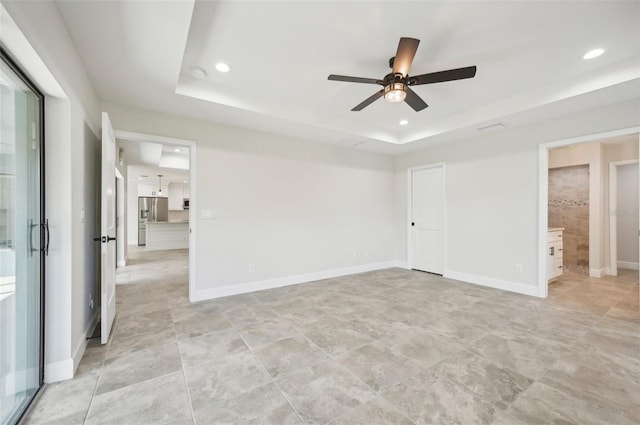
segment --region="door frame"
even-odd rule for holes
[[[550,149],[616,137],[629,135],[640,133],[640,126],[635,126],[611,131],[542,143],[538,145],[538,252],[538,297],[544,298],[548,297],[547,262],[548,204],[548,155]]]
[[[406,224],[407,232],[407,268],[413,270],[412,225],[411,227],[412,215],[412,178],[413,172],[423,170],[437,168],[442,168],[443,178],[443,193],[444,203],[443,207],[442,238],[443,243],[442,247],[443,251],[443,276],[447,274],[448,269],[447,264],[447,210],[446,181],[446,162],[439,162],[435,163],[427,164],[407,168],[407,220]]]
[[[610,225],[609,234],[610,265],[608,274],[615,276],[617,276],[617,214],[613,214],[617,209],[617,178],[618,166],[636,164],[640,164],[639,158],[634,160],[630,160],[614,161],[609,163],[609,227]]]
[[[196,261],[197,233],[197,219],[196,215],[197,201],[196,190],[197,186],[196,177],[197,149],[196,142],[192,140],[169,137],[114,129],[116,139],[123,139],[140,142],[145,142],[167,144],[189,147],[190,161],[189,167],[190,177],[190,184],[189,227],[189,286],[189,298],[190,302],[194,302],[194,297],[196,293],[197,284]]]
[[[40,293],[39,306],[39,333],[38,337],[39,349],[38,356],[39,360],[38,369],[38,387],[24,409],[17,418],[19,424],[42,393],[44,384],[45,350],[45,319],[46,273],[46,258],[48,254],[49,232],[46,210],[45,141],[45,97],[44,93],[28,73],[26,68],[14,58],[8,49],[0,44],[0,58],[36,96],[39,100],[38,111],[40,118],[38,125],[38,129],[39,167],[39,191],[40,241],[41,247],[47,246],[45,250],[41,248],[39,265],[40,269],[39,288]],[[44,243],[46,236],[46,245]]]

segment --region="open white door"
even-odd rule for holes
[[[439,274],[444,274],[444,245],[443,232],[445,199],[444,194],[444,169],[441,165],[431,168],[412,170],[411,179],[411,268],[418,270]]]
[[[115,137],[108,114],[103,111],[102,116],[102,170],[101,193],[101,344],[107,343],[116,313],[115,279],[116,261],[116,223],[115,218],[116,214],[115,195],[115,169],[116,147]]]

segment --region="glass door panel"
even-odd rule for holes
[[[42,145],[41,141],[42,97],[27,84],[3,54],[0,63],[0,424],[15,424],[31,401],[42,384],[42,302],[43,242],[45,231],[42,220],[41,156]]]

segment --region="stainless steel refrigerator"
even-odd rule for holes
[[[138,234],[138,246],[146,246],[146,240],[147,222],[164,222],[168,221],[168,197],[138,197],[138,211],[139,209],[138,217],[139,221]]]

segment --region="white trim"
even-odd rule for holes
[[[599,278],[604,276],[606,271],[606,269],[604,268],[600,268],[596,269],[589,269],[589,276]]]
[[[44,382],[48,384],[51,383],[72,379],[74,375],[74,362],[73,358],[69,358],[64,360],[52,363],[46,363],[44,369]]]
[[[411,227],[412,217],[412,175],[413,171],[416,171],[435,168],[442,168],[443,180],[443,203],[442,241],[443,257],[443,270],[447,270],[447,207],[446,174],[446,162],[439,162],[435,163],[411,167],[407,168],[407,224],[407,256],[406,269],[413,269],[412,231]]]
[[[618,166],[634,164],[638,164],[640,160],[634,159],[636,160],[630,160],[614,161],[609,163],[609,236],[609,243],[610,265],[608,268],[607,274],[617,276],[617,269],[620,263],[617,259],[617,214],[612,213],[617,210],[617,178]]]
[[[443,277],[464,282],[478,285],[517,293],[532,296],[543,297],[539,292],[537,286],[524,284],[517,282],[502,280],[489,277],[448,270],[444,273]]]
[[[538,174],[539,178],[538,217],[538,296],[545,298],[548,296],[548,291],[547,268],[546,264],[547,258],[546,254],[547,244],[548,222],[548,150],[553,148],[604,139],[640,133],[640,126],[599,133],[538,144],[539,156],[539,165]]]
[[[202,301],[229,296],[270,289],[337,277],[401,266],[402,262],[394,261],[386,261],[388,262],[374,263],[328,270],[284,277],[243,283],[196,291],[193,298],[189,299],[193,302]]]
[[[197,208],[197,184],[196,180],[197,146],[196,142],[192,140],[175,138],[134,132],[115,130],[116,139],[121,139],[133,141],[169,144],[185,146],[189,148],[190,154],[190,162],[189,166],[190,176],[190,198],[189,221],[189,300],[193,302],[200,300],[197,294],[197,275],[196,271],[197,265],[196,259],[197,233],[197,218],[196,214]]]
[[[395,267],[404,269],[409,270],[410,270],[409,266],[407,261],[395,261]]]
[[[124,261],[117,261],[117,267],[125,267],[126,265],[126,260],[122,260]]]
[[[619,268],[636,270],[640,270],[640,263],[635,262],[621,261],[617,261],[617,267]]]
[[[88,339],[94,332],[99,322],[100,310],[96,310],[96,311],[91,321],[87,327],[74,351],[72,356],[73,364],[73,373],[75,376],[75,371],[79,365],[81,361],[85,351],[88,344]]]

